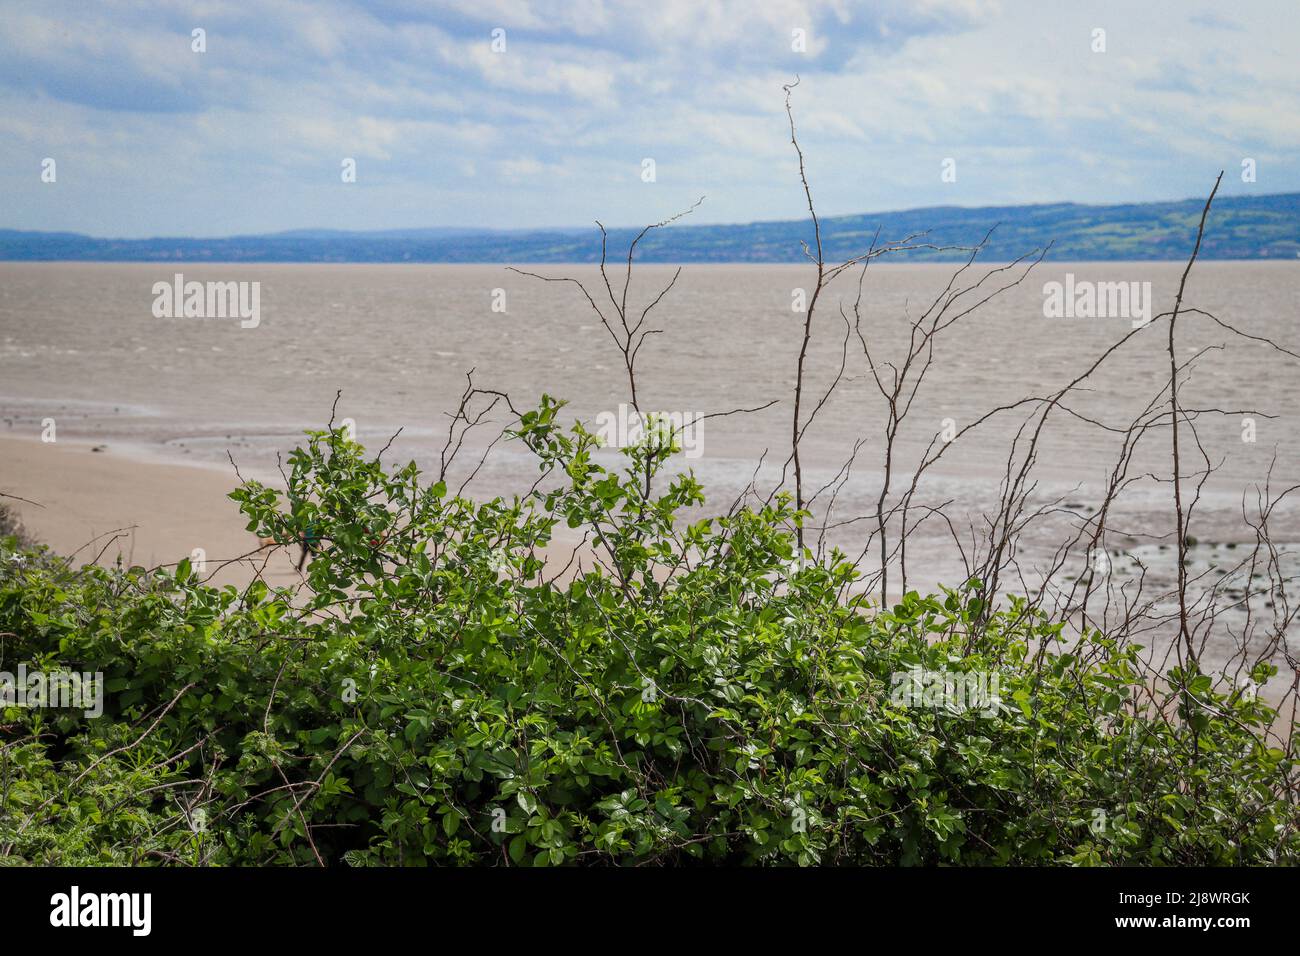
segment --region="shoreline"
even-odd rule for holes
[[[297,571],[297,547],[262,547],[256,535],[246,529],[247,520],[228,496],[240,483],[229,468],[203,461],[174,461],[163,455],[122,453],[122,445],[66,439],[46,444],[35,438],[0,435],[0,493],[29,500],[1,497],[2,502],[21,522],[35,544],[45,546],[79,566],[90,563],[111,566],[116,560],[149,568],[173,565],[186,558],[197,564],[195,549],[201,549],[208,569],[200,572],[208,584],[245,586],[257,576],[273,587],[301,585],[305,577]],[[566,565],[575,549],[582,549],[581,537],[557,526],[550,545],[540,551],[544,558],[553,556]],[[266,482],[279,488],[280,480]]]
[[[115,562],[152,567],[177,563],[200,548],[210,567],[256,552],[260,544],[229,495],[238,481],[203,462],[170,462],[118,453],[113,449],[91,451],[104,443],[64,440],[47,444],[32,438],[0,435],[0,492],[30,500],[2,499],[36,541],[77,564]],[[289,583],[297,579],[287,548],[268,554],[267,583]],[[253,565],[248,561],[213,568],[211,584],[242,584],[252,577]]]
[[[304,583],[296,567],[297,547],[262,547],[229,494],[239,483],[233,472],[206,461],[169,460],[163,455],[140,455],[137,447],[69,439],[47,444],[35,438],[0,434],[0,493],[27,499],[0,498],[37,543],[79,565],[94,563],[111,567],[115,561],[151,568],[176,564],[187,557],[198,567],[196,548],[208,564],[200,573],[210,585],[244,587],[259,575],[268,585],[291,587]],[[1234,563],[1233,546],[1209,541],[1189,553],[1194,579],[1207,579],[1217,566]],[[577,549],[588,560],[594,557],[578,535],[560,525],[540,556],[567,566]],[[1142,560],[1150,573],[1171,576],[1175,551],[1149,545],[1142,549]],[[1213,666],[1231,658],[1235,647],[1226,634],[1211,639],[1206,660]],[[1155,639],[1147,652],[1157,654],[1165,642]],[[1240,625],[1245,615],[1233,614],[1232,623]],[[1288,561],[1297,561],[1298,547]]]

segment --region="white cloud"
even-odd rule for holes
[[[7,4],[0,39],[0,186],[7,198],[4,227],[80,229],[101,234],[210,233],[313,226],[566,225],[600,216],[617,225],[653,221],[706,190],[712,195],[700,222],[802,216],[780,87],[801,74],[793,102],[819,205],[828,214],[944,203],[1174,198],[1203,192],[1206,168],[1227,165],[1235,154],[1265,157],[1259,191],[1300,190],[1300,91],[1293,59],[1300,27],[1283,2],[1251,4],[1220,15],[1211,3],[1160,2],[1059,7],[1022,0],[798,0],[507,2],[503,0],[323,0],[254,0],[238,5],[167,0],[144,7],[22,0]],[[333,189],[341,156],[361,157],[362,202]],[[59,202],[32,174],[32,156],[62,155]],[[641,157],[654,156],[661,175],[653,187],[636,177]],[[937,163],[949,155],[958,160],[958,183],[941,183]],[[208,29],[209,53],[190,52],[189,29]],[[806,56],[789,49],[794,27],[810,31]],[[507,29],[507,53],[490,51],[490,29]],[[1091,29],[1107,29],[1108,51],[1090,52]]]

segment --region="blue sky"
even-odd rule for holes
[[[1138,201],[1202,196],[1223,167],[1227,193],[1300,191],[1300,17],[1294,1],[1092,3],[971,0],[706,2],[702,0],[523,2],[500,0],[243,0],[239,3],[2,1],[0,27],[0,228],[71,230],[103,236],[224,235],[300,228],[379,229],[436,226],[531,227],[640,224],[660,219],[706,195],[694,222],[731,222],[800,217],[805,211],[783,109],[781,85],[801,75],[794,103],[819,212],[829,215],[947,204]],[[1257,182],[1240,181],[1245,156],[1257,161]],[[357,182],[340,181],[345,157],[356,159]],[[206,30],[207,52],[191,51],[192,29]],[[57,182],[40,181],[45,157],[57,162]],[[491,50],[492,30],[505,30],[505,52]],[[645,158],[655,160],[655,183],[641,181]],[[956,182],[940,177],[946,158],[956,160]],[[1092,52],[1096,28],[1105,29],[1106,52]],[[795,29],[806,31],[806,51],[792,50]]]

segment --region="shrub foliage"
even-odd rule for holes
[[[285,492],[249,480],[232,494],[257,533],[285,543],[314,540],[305,589],[210,587],[187,561],[166,569],[80,567],[7,538],[0,560],[0,666],[103,672],[104,716],[7,706],[0,729],[0,860],[30,864],[535,865],[584,864],[1221,864],[1294,862],[1299,847],[1292,763],[1268,736],[1283,720],[1262,697],[1247,697],[1198,673],[1168,672],[1154,698],[1132,648],[1094,632],[1075,637],[1014,597],[987,609],[981,581],[881,608],[853,590],[858,571],[842,554],[817,564],[794,545],[801,516],[784,494],[690,523],[682,515],[705,501],[692,475],[666,476],[669,443],[649,440],[609,468],[588,431],[559,427],[560,404],[548,398],[520,418],[513,435],[537,455],[543,479],[522,497],[476,502],[422,476],[414,464],[390,468],[334,428],[312,433],[293,454]],[[900,705],[890,693],[897,674],[913,668],[997,675],[998,699],[986,710]],[[572,562],[540,555],[562,524],[586,537]],[[1263,685],[1274,669],[1261,663],[1253,676]]]

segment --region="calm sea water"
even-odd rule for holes
[[[247,473],[273,475],[275,455],[292,447],[303,428],[323,425],[340,388],[338,415],[355,420],[359,439],[376,449],[401,427],[392,454],[432,464],[470,368],[478,385],[507,391],[520,409],[547,393],[568,399],[572,413],[588,421],[628,400],[622,359],[586,299],[569,283],[544,283],[494,266],[50,264],[0,263],[0,433],[39,435],[41,419],[55,417],[61,438],[92,439],[126,452],[224,465],[229,450]],[[638,359],[642,406],[659,411],[707,414],[779,401],[761,413],[707,420],[696,437],[703,455],[679,463],[696,471],[719,510],[749,481],[764,451],[770,466],[759,477],[770,484],[789,451],[791,399],[802,321],[791,302],[814,278],[806,266],[688,266],[648,321],[656,329]],[[1182,268],[1180,263],[1040,264],[1023,282],[952,326],[936,347],[929,376],[909,410],[895,458],[896,488],[949,418],[959,428],[989,409],[1062,386],[1132,327],[1129,318],[1046,318],[1045,282],[1150,282],[1156,313],[1170,308]],[[1275,488],[1300,481],[1300,362],[1228,333],[1207,319],[1189,315],[1179,323],[1179,360],[1204,350],[1182,389],[1185,407],[1208,410],[1197,419],[1201,442],[1217,471],[1206,481],[1194,531],[1206,542],[1248,541],[1240,516],[1241,498],[1271,467]],[[1038,495],[1085,503],[1112,469],[1119,436],[1082,419],[1122,428],[1154,398],[1168,375],[1166,324],[1156,323],[1118,352],[1069,402],[1075,413],[1056,414],[1039,448]],[[841,386],[806,435],[807,486],[819,488],[837,473],[857,438],[865,440],[836,511],[842,519],[871,510],[878,489],[885,409],[856,336],[850,336]],[[1300,351],[1300,262],[1198,263],[1191,277],[1186,304]],[[876,264],[864,278],[862,327],[882,376],[904,355],[911,324],[947,287],[953,266]],[[922,486],[921,503],[948,506],[960,528],[994,506],[1013,428],[1027,415],[1003,415],[950,451]],[[260,282],[260,325],[243,329],[236,319],[156,318],[153,286],[178,272],[187,279]],[[845,276],[823,297],[808,361],[808,394],[819,398],[840,368],[846,328],[838,309],[855,298],[857,276]],[[1126,493],[1116,526],[1135,532],[1168,532],[1170,485],[1139,480]],[[518,491],[536,478],[535,462],[508,444],[497,451],[475,486],[481,494]],[[935,524],[920,531],[913,566],[920,583],[959,575],[944,529]],[[628,299],[636,315],[672,276],[670,267],[637,268]],[[1130,473],[1168,472],[1168,431],[1150,432]],[[1300,541],[1300,511],[1288,504],[1274,516],[1276,534]],[[1059,524],[1026,539],[1027,559],[1047,555]],[[578,276],[605,295],[594,268],[544,266],[539,273]],[[860,524],[840,531],[836,541],[857,553],[862,532]],[[1255,442],[1242,441],[1244,417],[1255,419]],[[987,292],[1006,282],[1006,274],[984,283]]]

